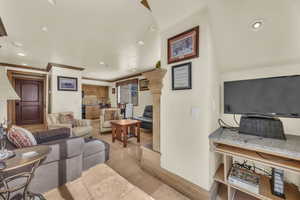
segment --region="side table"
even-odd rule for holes
[[[112,141],[115,142],[115,138],[116,139],[122,142],[124,147],[127,147],[127,143],[128,139],[132,137],[136,137],[139,144],[140,140],[140,126],[141,122],[137,120],[116,120],[111,122],[112,126]]]
[[[7,200],[11,199],[11,194],[23,190],[21,197],[26,200],[28,199],[30,200],[35,199],[44,200],[44,197],[40,194],[34,194],[28,191],[28,187],[31,181],[35,171],[39,165],[42,160],[47,156],[50,151],[50,147],[42,145],[27,148],[17,149],[14,151],[16,155],[12,158],[5,160],[6,168],[1,170],[0,171],[0,179],[2,187],[0,190],[0,198]],[[18,179],[22,180],[26,179],[25,183],[21,183],[18,185],[10,186],[9,182],[17,181]],[[26,167],[31,168],[25,172],[25,170],[19,170]],[[19,173],[9,176],[6,174],[11,174],[15,171]],[[27,153],[32,153],[30,154]]]

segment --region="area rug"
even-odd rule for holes
[[[44,197],[48,200],[154,200],[153,198],[141,190],[130,183],[125,179],[108,166],[104,164],[100,164],[86,171],[82,175],[82,177],[76,180],[58,188],[52,190],[44,194]]]

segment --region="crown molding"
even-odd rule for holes
[[[104,82],[114,82],[112,80],[100,79],[88,77],[82,77],[82,79],[87,80],[97,81]]]
[[[7,63],[0,63],[0,66],[7,67],[12,67],[22,69],[34,70],[38,71],[47,72],[47,70],[45,69],[35,67],[27,66],[20,65]]]
[[[50,63],[52,62],[48,63],[46,71],[47,69],[48,73],[52,68],[53,66],[63,68],[69,69],[82,71],[86,69],[85,68],[72,66],[62,64],[54,63]]]
[[[156,68],[155,68],[153,69],[152,69],[141,72],[129,75],[128,75],[114,79],[111,80],[111,82],[115,82],[125,80],[131,78],[138,77],[136,76],[141,76],[144,74],[142,73],[150,72],[156,70]]]

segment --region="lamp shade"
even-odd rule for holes
[[[0,101],[15,100],[20,100],[20,98],[15,91],[7,77],[6,70],[4,68],[0,68]]]

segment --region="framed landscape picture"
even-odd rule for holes
[[[139,82],[140,87],[140,91],[145,91],[149,90],[149,80],[145,79],[141,79]]]
[[[177,65],[172,67],[172,90],[181,90],[192,89],[192,63],[190,62],[188,63]]]
[[[60,76],[58,76],[58,90],[61,91],[78,91],[78,79],[76,78]]]
[[[199,56],[199,26],[194,28],[168,39],[168,64],[169,64],[189,59],[195,58]]]

